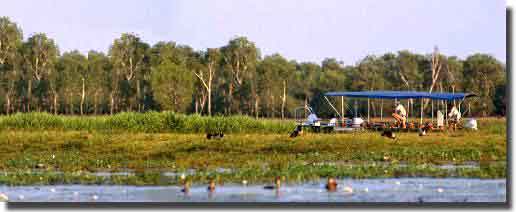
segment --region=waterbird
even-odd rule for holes
[[[223,133],[207,133],[207,138],[208,140],[213,138],[214,139],[221,139],[225,136],[224,135]]]
[[[51,188],[50,190],[53,194],[54,192],[55,194],[56,190],[55,188]]]
[[[98,200],[99,197],[97,195],[93,195],[92,198],[94,200]]]
[[[24,195],[19,195],[18,198],[20,200],[24,200]]]
[[[368,187],[364,188],[364,192],[366,192],[366,193],[370,190],[367,188]]]
[[[279,189],[281,185],[281,179],[279,176],[275,178],[275,185],[272,185],[264,186],[264,189]]]
[[[437,191],[437,192],[442,193],[444,190],[442,188],[438,188]]]
[[[396,185],[400,185],[401,184],[400,181],[396,181],[395,183]]]
[[[74,196],[78,196],[79,194],[80,193],[76,191],[74,192],[73,193]]]
[[[294,138],[302,134],[302,126],[300,125],[298,125],[290,135],[290,138]]]
[[[382,132],[381,135],[381,136],[386,137],[391,139],[395,139],[396,137],[396,135],[394,134],[395,133],[389,130],[386,130]]]
[[[45,164],[41,163],[39,163],[35,165],[35,168],[38,169],[42,169],[46,168]]]
[[[7,195],[3,193],[0,193],[0,202],[7,202],[9,199]]]
[[[242,183],[244,186],[247,185],[248,181],[247,180],[243,180]]]
[[[207,190],[210,192],[216,191],[215,190],[215,181],[214,180],[210,180]]]
[[[330,177],[330,179],[329,177],[326,185],[326,189],[331,192],[333,192],[337,190],[337,185],[338,185],[336,181],[333,177]]]
[[[186,193],[188,193],[190,189],[190,181],[186,181],[183,186],[183,189],[181,189],[181,192]]]

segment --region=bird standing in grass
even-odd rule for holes
[[[302,126],[300,125],[298,125],[290,135],[290,138],[294,138],[302,134]]]
[[[396,135],[390,130],[385,130],[387,131],[383,131],[381,135],[381,136],[386,137],[391,139],[395,139],[396,137]]]
[[[207,133],[207,138],[208,140],[213,139],[221,139],[225,136],[224,135],[223,133]]]
[[[264,186],[264,189],[268,189],[270,190],[275,189],[279,189],[281,185],[281,179],[279,176],[275,178],[275,185],[272,185]]]

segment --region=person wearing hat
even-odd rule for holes
[[[401,103],[397,102],[395,103],[396,107],[394,112],[392,115],[396,120],[398,124],[400,124],[403,129],[407,128],[406,127],[406,117],[407,113],[404,107]]]

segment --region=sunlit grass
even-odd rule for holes
[[[314,134],[306,133],[302,136],[294,139],[288,137],[288,133],[246,133],[241,130],[230,130],[239,133],[229,133],[221,140],[207,140],[204,133],[158,133],[138,132],[138,129],[125,131],[117,130],[72,130],[64,128],[43,129],[37,128],[0,130],[0,169],[13,174],[0,178],[0,183],[25,182],[29,184],[40,182],[39,178],[26,175],[27,170],[33,172],[38,164],[46,166],[39,175],[45,179],[42,183],[55,183],[60,180],[64,183],[73,182],[114,182],[88,178],[82,175],[72,176],[70,173],[104,171],[112,172],[129,170],[139,174],[129,177],[113,177],[118,183],[141,184],[151,184],[162,179],[158,174],[164,171],[183,172],[195,170],[194,178],[201,180],[214,175],[221,177],[226,181],[238,182],[243,179],[256,181],[269,180],[271,176],[280,175],[292,180],[306,180],[326,176],[353,177],[359,178],[409,176],[428,176],[443,177],[448,176],[494,178],[506,178],[506,146],[505,119],[479,120],[480,131],[433,132],[428,136],[421,137],[414,133],[400,133],[398,141],[381,137],[379,132],[365,132],[350,134]],[[473,162],[478,164],[479,168],[462,168],[452,172],[435,168],[438,164],[468,164]],[[63,176],[50,174],[54,171],[63,171],[68,180],[58,178]],[[219,168],[233,170],[229,173],[216,173]],[[166,179],[162,184],[176,183],[173,179]],[[58,121],[38,122],[39,123],[58,123]],[[95,117],[105,119],[108,117]]]

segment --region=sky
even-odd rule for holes
[[[505,14],[506,2],[502,0],[360,0],[150,0],[146,1],[136,0],[19,0],[3,2],[0,8],[0,16],[8,16],[22,28],[25,39],[33,33],[43,32],[56,41],[61,52],[77,49],[85,54],[89,49],[106,52],[115,38],[126,32],[135,33],[145,41],[152,45],[159,41],[172,41],[190,46],[197,50],[224,46],[230,39],[244,35],[260,48],[262,55],[278,53],[288,58],[300,61],[320,63],[323,59],[332,57],[342,61],[346,64],[354,64],[367,55],[408,50],[423,54],[431,53],[435,45],[444,54],[458,56],[464,58],[474,53],[485,53],[493,55],[502,62],[506,62],[506,21]]]

